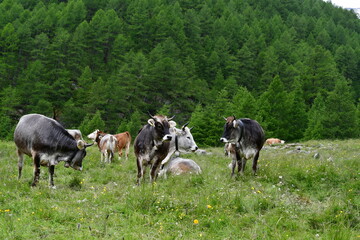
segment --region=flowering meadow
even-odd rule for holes
[[[0,155],[0,239],[204,239],[356,239],[360,239],[360,140],[348,140],[344,141],[315,141],[264,147],[260,154],[258,176],[252,176],[251,162],[247,163],[244,175],[231,178],[228,166],[231,160],[224,155],[223,148],[205,148],[208,154],[198,155],[193,153],[182,156],[194,160],[202,167],[202,175],[168,176],[167,180],[160,177],[156,183],[150,185],[147,171],[145,182],[139,186],[135,186],[137,172],[135,158],[132,147],[128,160],[115,158],[112,164],[101,164],[99,151],[96,146],[90,147],[83,163],[85,169],[81,172],[65,168],[62,163],[56,166],[54,179],[57,189],[48,188],[48,170],[42,166],[40,180],[38,186],[34,188],[30,187],[33,173],[32,161],[26,156],[22,179],[18,180],[17,159],[14,142],[1,142]]]

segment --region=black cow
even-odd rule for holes
[[[85,148],[93,144],[87,144],[82,140],[77,141],[55,120],[39,114],[29,114],[21,117],[16,127],[14,134],[14,140],[17,147],[18,161],[18,177],[20,180],[23,164],[23,153],[33,158],[34,166],[34,178],[31,186],[35,186],[38,182],[40,174],[40,166],[47,166],[50,174],[49,179],[50,186],[54,187],[53,178],[55,167],[60,161],[65,161],[65,168],[70,166],[76,170],[82,170],[82,161],[86,154]]]
[[[152,182],[156,180],[157,174],[161,163],[163,159],[167,156],[169,149],[169,144],[172,137],[169,131],[169,127],[175,127],[176,123],[170,120],[174,117],[168,118],[162,115],[150,116],[152,117],[148,120],[148,124],[144,126],[139,132],[134,142],[134,151],[136,156],[138,172],[137,177],[137,184],[140,185],[140,179],[143,178],[146,171],[146,167],[150,165],[150,181]]]
[[[238,164],[238,172],[243,174],[246,163],[247,160],[253,158],[253,164],[252,168],[254,174],[256,174],[257,168],[257,162],[259,157],[259,153],[265,141],[265,135],[264,131],[258,122],[254,120],[246,118],[240,119],[236,119],[234,115],[229,117],[225,118],[226,122],[224,129],[223,135],[220,139],[221,142],[227,143],[231,143],[234,150],[229,152],[232,156],[232,172],[231,176],[233,176],[235,171],[236,163]]]

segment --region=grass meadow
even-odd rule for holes
[[[192,153],[181,157],[194,159],[203,169],[202,175],[170,176],[166,179],[160,179],[154,184],[150,184],[147,173],[146,182],[139,187],[135,187],[136,175],[136,164],[132,147],[128,161],[115,159],[113,163],[105,165],[100,164],[100,154],[96,146],[90,147],[83,163],[84,170],[80,172],[64,168],[62,163],[55,168],[55,189],[48,188],[48,168],[41,167],[41,176],[38,186],[34,188],[30,187],[33,175],[32,160],[26,156],[22,179],[18,180],[17,159],[14,142],[1,142],[0,153],[0,239],[204,239],[356,239],[360,239],[360,180],[360,140],[347,140],[345,141],[313,141],[296,144],[265,147],[260,154],[258,176],[253,176],[251,172],[251,162],[247,163],[244,175],[231,178],[228,166],[230,159],[224,156],[223,148],[205,148],[212,155],[197,155]],[[313,157],[318,152],[318,158]]]

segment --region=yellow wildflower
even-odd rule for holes
[[[207,205],[207,208],[210,209],[213,207],[211,205]]]
[[[193,222],[195,224],[199,224],[199,222],[196,218]]]

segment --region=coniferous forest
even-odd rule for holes
[[[80,128],[85,136],[96,128],[113,133],[129,130],[134,138],[148,118],[148,113],[174,116],[179,126],[189,121],[195,139],[199,146],[218,146],[224,123],[223,117],[234,115],[238,118],[247,117],[257,120],[265,129],[267,137],[276,137],[289,141],[312,139],[334,139],[357,138],[360,134],[360,21],[354,12],[342,9],[321,0],[137,0],[72,0],[68,1],[44,0],[0,0],[0,139],[12,140],[14,127],[21,116],[28,113],[40,113],[54,118],[63,124],[65,128]]]

